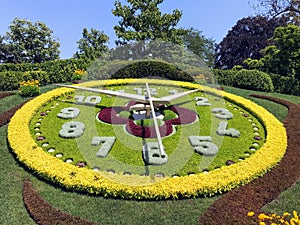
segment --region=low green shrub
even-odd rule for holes
[[[31,79],[35,79],[39,80],[42,85],[49,83],[55,83],[71,81],[74,71],[79,69],[86,70],[91,63],[92,62],[82,59],[65,59],[61,60],[48,61],[43,63],[30,64],[32,63],[24,63],[16,64],[10,63],[0,64],[0,73],[7,73],[14,74],[14,76],[21,76],[14,73],[18,72],[26,72],[25,76],[27,76],[29,80]],[[11,87],[11,82],[4,85],[11,88],[6,90],[12,90],[16,88],[23,79],[18,79],[17,85]],[[43,72],[32,72],[34,71],[45,71]]]
[[[244,69],[237,71],[234,81],[234,86],[240,88],[254,90],[268,92],[273,92],[274,88],[272,80],[270,76],[266,73],[256,70],[249,70]]]
[[[17,90],[19,87],[19,83],[23,81],[23,72],[13,71],[7,71],[3,72],[0,72],[0,91],[4,91]]]
[[[270,76],[273,82],[274,86],[274,90],[275,92],[287,94],[292,95],[300,96],[300,82],[299,80],[295,78],[282,76],[277,74],[270,74]]]
[[[213,72],[215,76],[215,78],[218,84],[228,86],[234,86],[235,78],[237,71],[233,70],[226,70],[214,69]]]
[[[50,80],[48,74],[44,71],[39,70],[37,71],[30,71],[24,72],[14,71],[10,71],[0,72],[0,91],[5,91],[16,90],[18,89],[21,82],[26,81],[38,80],[40,85],[44,85],[50,83]]]
[[[99,80],[110,79],[115,72],[116,74],[116,72],[129,64],[129,62],[124,60],[116,60],[110,61],[100,60],[96,60],[90,65],[87,71],[87,76],[85,76],[83,80]]]
[[[161,77],[166,78],[172,80],[185,81],[192,82],[195,80],[186,72],[181,70],[174,66],[170,64],[158,61],[137,61],[122,68],[112,75],[113,80],[114,79],[123,78],[133,78],[154,77]]]
[[[38,71],[27,71],[23,73],[23,80],[26,81],[34,80],[38,80],[40,85],[45,85],[49,83],[50,83],[50,79],[48,73],[44,71],[40,70],[36,70]]]
[[[29,81],[24,81],[20,83],[19,93],[21,96],[28,97],[36,96],[40,94],[39,81],[37,80],[31,80],[33,81],[27,80]]]

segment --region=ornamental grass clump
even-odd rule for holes
[[[39,85],[39,81],[37,80],[33,80],[29,81],[24,81],[20,82],[19,93],[22,96],[27,97],[31,97],[39,95],[40,91]]]
[[[293,211],[292,216],[290,213],[286,212],[285,211],[282,215],[272,214],[270,215],[262,213],[257,216],[257,224],[262,225],[300,225],[300,222],[298,214],[296,211]],[[251,217],[255,216],[255,213],[253,212],[248,212],[247,216]]]

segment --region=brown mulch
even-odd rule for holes
[[[23,200],[26,208],[28,212],[33,219],[37,224],[44,225],[67,225],[65,224],[72,225],[100,225],[92,222],[85,220],[80,217],[70,215],[64,212],[53,207],[40,196],[33,188],[31,183],[27,180],[25,180],[23,186]]]
[[[30,100],[26,101],[17,106],[6,111],[0,114],[0,127],[4,126],[4,125],[8,124],[11,118],[15,113],[16,111],[22,107],[25,103],[29,101]]]
[[[0,99],[10,96],[15,94],[15,92],[0,92]]]
[[[262,207],[273,200],[278,197],[280,193],[292,186],[300,177],[300,140],[299,136],[300,128],[300,106],[284,100],[267,96],[255,95],[250,95],[253,97],[261,98],[276,102],[289,108],[288,114],[283,123],[287,131],[288,139],[288,145],[286,153],[280,163],[272,170],[263,176],[253,181],[248,184],[232,190],[222,196],[211,205],[208,209],[199,219],[199,224],[204,225],[226,225],[233,224],[246,225],[257,224],[256,220],[247,216],[248,211],[253,211],[257,214],[262,212]]]

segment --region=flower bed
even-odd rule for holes
[[[286,133],[282,124],[271,114],[263,108],[250,101],[238,96],[195,84],[183,82],[128,79],[120,80],[97,81],[85,83],[84,86],[94,86],[103,84],[107,85],[135,83],[155,83],[176,85],[192,89],[197,88],[216,95],[222,95],[226,99],[241,105],[261,119],[265,127],[267,135],[265,145],[254,154],[245,160],[207,173],[200,173],[192,176],[155,178],[151,177],[134,175],[126,176],[104,172],[96,172],[86,168],[81,168],[65,163],[43,151],[31,137],[28,125],[32,117],[41,106],[53,98],[72,92],[73,90],[66,88],[62,88],[51,91],[32,100],[17,112],[11,120],[8,129],[8,140],[11,147],[21,162],[40,176],[64,187],[71,190],[122,198],[151,199],[161,199],[185,197],[205,196],[209,196],[227,191],[238,186],[248,183],[252,180],[264,174],[272,168],[280,161],[284,154],[287,146]]]

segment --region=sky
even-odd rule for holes
[[[1,11],[0,12],[0,35],[4,35],[9,29],[9,25],[16,17],[29,20],[33,23],[39,21],[45,23],[53,32],[54,37],[57,38],[60,44],[60,56],[62,59],[67,58],[71,58],[77,49],[77,42],[82,36],[83,27],[89,29],[93,28],[103,32],[110,37],[109,47],[114,47],[116,38],[113,28],[121,19],[114,16],[111,11],[114,7],[115,0],[21,0],[0,0]],[[249,5],[248,0],[165,0],[159,7],[163,13],[171,13],[174,9],[178,9],[182,11],[183,15],[177,27],[188,28],[194,28],[202,32],[206,37],[214,39],[217,43],[221,42],[228,32],[236,23],[240,19],[246,17],[255,15],[255,10]]]

